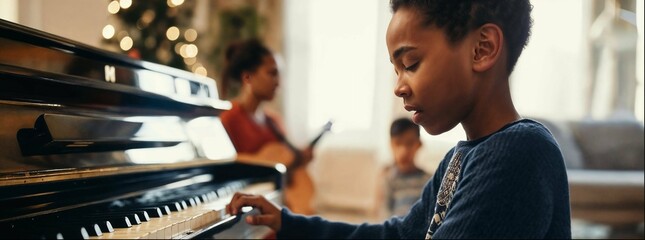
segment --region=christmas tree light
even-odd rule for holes
[[[114,49],[125,53],[134,58],[153,62],[206,75],[206,69],[197,60],[198,48],[195,43],[198,39],[198,32],[192,28],[192,19],[194,15],[195,1],[173,0],[149,0],[143,1],[121,0],[110,0],[105,8],[110,14],[112,23],[105,26],[102,32],[103,42]]]

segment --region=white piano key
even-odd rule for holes
[[[225,207],[230,201],[232,194],[227,196],[218,198],[215,200],[204,203],[194,207],[189,207],[183,211],[177,212],[173,212],[169,215],[165,215],[158,218],[152,218],[147,222],[143,222],[130,228],[120,228],[116,229],[111,233],[105,233],[101,236],[91,236],[90,239],[169,239],[180,238],[214,224],[230,216],[225,211]],[[276,192],[274,183],[260,183],[246,186],[240,192],[259,194],[263,194],[269,199],[273,198]]]

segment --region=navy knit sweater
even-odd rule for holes
[[[391,239],[406,238],[421,239],[425,237],[434,214],[437,195],[443,178],[452,157],[459,152],[461,156],[461,166],[459,174],[459,180],[444,218],[440,225],[434,231],[432,239],[456,238],[571,238],[568,182],[563,158],[556,141],[544,126],[532,120],[525,119],[510,124],[488,136],[470,141],[460,141],[446,156],[440,164],[432,179],[426,184],[422,196],[413,206],[406,216],[392,218],[381,224],[367,224],[355,225],[338,222],[331,222],[318,217],[308,217],[292,214],[285,207],[282,211],[282,228],[277,234],[278,238],[372,238]]]

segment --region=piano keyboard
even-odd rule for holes
[[[17,236],[33,238],[59,238],[67,239],[71,238],[96,239],[176,239],[193,238],[211,228],[227,225],[227,227],[239,220],[240,216],[231,216],[225,212],[225,206],[229,203],[233,193],[237,191],[264,195],[268,199],[279,201],[280,195],[273,182],[266,182],[251,184],[246,184],[238,182],[212,191],[186,198],[184,200],[161,203],[151,207],[130,206],[124,210],[89,213],[80,216],[75,212],[73,217],[61,215],[36,219],[31,222],[17,224],[9,231]]]

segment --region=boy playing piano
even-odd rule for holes
[[[397,74],[397,82],[394,93],[404,101],[406,110],[414,112],[413,121],[421,126],[429,133],[435,135],[448,131],[460,123],[466,132],[467,140],[461,141],[447,153],[431,180],[426,184],[423,194],[406,216],[392,218],[381,224],[365,224],[357,225],[327,221],[318,217],[299,216],[279,207],[260,196],[236,193],[227,208],[230,213],[237,214],[243,206],[253,206],[262,213],[245,219],[249,224],[266,225],[277,231],[278,237],[295,238],[507,238],[571,238],[569,201],[567,177],[562,155],[556,142],[548,130],[538,122],[522,118],[515,109],[509,90],[509,77],[528,39],[532,22],[530,15],[532,5],[526,0],[391,0],[393,15],[387,30],[386,41],[391,61]]]

